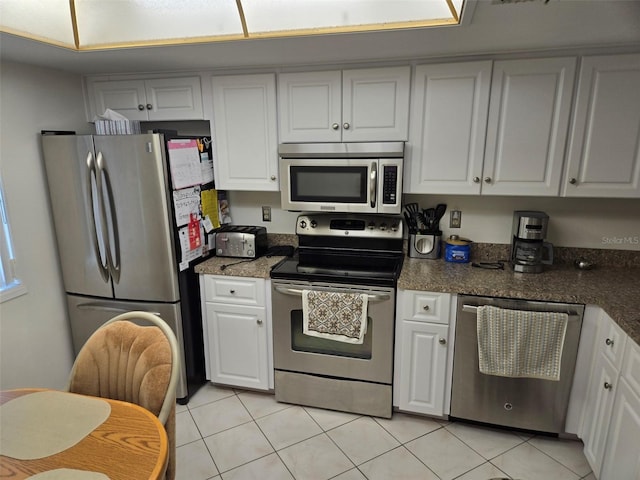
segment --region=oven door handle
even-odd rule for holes
[[[302,296],[303,290],[301,289],[294,288],[277,285],[273,288],[278,292],[286,295],[297,296]],[[368,302],[380,302],[390,300],[391,296],[387,294],[367,294]]]

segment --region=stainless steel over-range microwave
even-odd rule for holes
[[[404,142],[382,142],[374,143],[280,144],[279,149],[279,170],[281,194],[281,206],[283,210],[397,214],[401,212],[401,206],[404,148]]]

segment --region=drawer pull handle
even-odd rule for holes
[[[608,390],[611,390],[613,386],[612,384],[608,382],[604,382],[604,388]]]
[[[614,345],[614,341],[611,339],[607,338],[605,341],[605,344],[608,346],[612,346]]]
[[[257,324],[260,325],[263,323],[262,319],[258,318],[257,320]]]
[[[430,309],[429,305],[424,305],[423,308],[424,311],[429,311]]]
[[[446,344],[446,340],[445,338],[441,338],[440,337],[439,342],[441,345],[445,345]]]
[[[231,295],[232,293],[232,295],[236,293],[236,291],[232,289],[228,292],[230,292]]]

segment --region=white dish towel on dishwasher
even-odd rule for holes
[[[499,376],[536,378],[556,381],[560,379],[561,360],[568,319],[567,313],[525,311],[505,309],[491,306],[482,306],[477,308],[477,328],[479,367],[481,373]]]
[[[367,294],[303,290],[302,296],[303,312],[303,334],[353,344],[362,344],[367,327],[367,314],[368,298]]]

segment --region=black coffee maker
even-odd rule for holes
[[[553,245],[544,241],[546,236],[549,216],[545,213],[540,211],[514,211],[512,234],[511,256],[510,260],[514,271],[526,273],[539,273],[543,271],[543,265],[550,265],[553,261]]]

